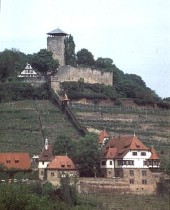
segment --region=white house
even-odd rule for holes
[[[156,152],[153,147],[149,148],[142,143],[136,136],[130,136],[124,135],[126,136],[121,136],[115,137],[109,140],[103,148],[103,155],[101,159],[100,165],[102,174],[103,177],[112,178],[122,178],[131,185],[135,186],[137,190],[139,189],[143,190],[144,189],[143,185],[147,186],[147,188],[155,188],[156,183],[155,181],[154,174],[158,171],[160,164],[160,160]]]
[[[27,63],[26,67],[25,68],[20,74],[20,75],[17,76],[23,78],[28,77],[38,77],[38,75],[35,71],[31,66],[31,65]]]

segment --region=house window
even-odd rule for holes
[[[129,182],[130,184],[134,184],[134,179],[130,179]]]
[[[54,172],[51,172],[51,176],[54,176]]]
[[[106,161],[102,161],[102,165],[106,165]]]
[[[110,165],[112,165],[112,161],[110,161]]]
[[[12,161],[8,160],[6,162],[7,164],[11,164],[9,163]]]
[[[147,176],[147,171],[146,170],[142,170],[142,176]]]
[[[142,184],[147,184],[147,180],[143,179],[142,182]]]
[[[146,156],[146,152],[141,152],[141,156]]]
[[[130,176],[134,176],[134,171],[132,170],[129,171]]]
[[[41,171],[41,175],[43,176],[44,175],[44,171]]]
[[[15,160],[15,163],[19,163],[19,160]]]
[[[129,160],[129,165],[134,165],[134,161],[133,160]]]
[[[44,161],[42,161],[42,165],[44,165]]]
[[[148,166],[149,162],[148,161],[144,161],[144,166]]]
[[[123,164],[123,160],[118,160],[118,166],[122,166]]]
[[[133,157],[134,156],[137,156],[137,152],[132,152]]]
[[[158,161],[154,160],[153,163],[154,166],[157,166],[158,165]]]

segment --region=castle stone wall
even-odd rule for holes
[[[77,81],[81,79],[86,83],[92,83],[90,84],[98,83],[112,86],[113,80],[113,73],[111,72],[107,72],[96,69],[87,68],[81,67],[77,67],[75,68],[71,66],[63,66],[59,68],[57,74],[53,77],[51,79],[51,87],[55,90],[53,91],[57,91],[58,85],[54,83],[57,83],[57,81],[63,82],[66,81]]]

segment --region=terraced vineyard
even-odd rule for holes
[[[169,159],[170,151],[170,111],[157,109],[143,109],[128,107],[104,106],[90,105],[71,103],[70,107],[75,114],[81,125],[87,127],[90,131],[92,130],[98,132],[105,128],[112,136],[119,135],[125,135],[123,134],[133,135],[134,133],[148,146],[153,145],[157,151],[159,151],[162,158]]]
[[[66,115],[64,114],[55,106],[49,101],[45,100],[39,100],[35,101],[30,100],[26,101],[22,101],[5,103],[0,104],[0,152],[9,151],[26,151],[31,153],[29,154],[39,154],[41,150],[44,143],[44,138],[48,138],[52,144],[60,134],[64,134],[70,136],[70,138],[78,138],[79,134],[73,126]]]

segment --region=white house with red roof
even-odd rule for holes
[[[66,155],[53,156],[53,152],[52,147],[47,138],[45,139],[45,143],[39,158],[38,168],[39,174],[39,179],[42,180],[46,180],[50,182],[55,185],[57,185],[60,183],[60,179],[61,177],[65,177],[66,175],[69,177],[75,177],[79,176],[78,170],[77,170],[75,165],[71,159]]]
[[[130,136],[124,135],[126,136],[120,136],[110,139],[102,149],[103,153],[100,164],[102,177],[111,178],[122,178],[125,182],[130,184],[132,191],[145,191],[143,190],[155,191],[156,187],[156,175],[159,171],[160,164],[160,160],[156,152],[153,147],[150,148],[146,146],[139,140],[137,136]]]

